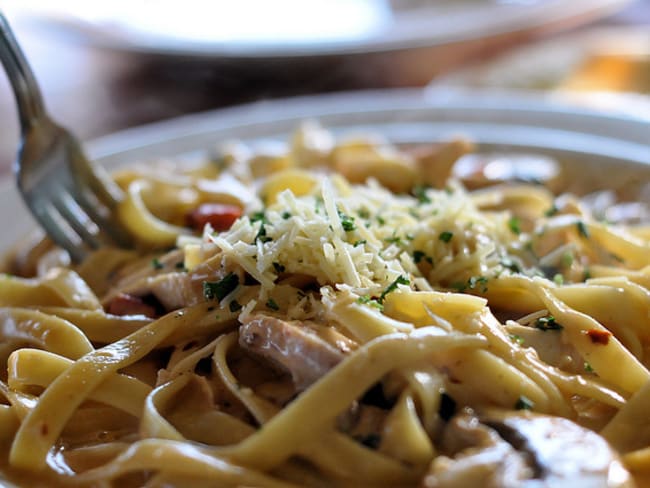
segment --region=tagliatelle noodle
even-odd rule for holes
[[[114,175],[126,194],[118,213],[137,243],[133,250],[100,249],[81,264],[66,266],[39,254],[47,246],[39,246],[27,260],[38,276],[21,276],[19,271],[0,277],[0,359],[4,365],[0,386],[0,478],[20,486],[262,486],[429,486],[440,464],[455,462],[449,439],[453,417],[471,411],[479,420],[494,411],[522,418],[521,409],[566,418],[600,433],[622,457],[623,462],[640,480],[650,469],[650,429],[645,409],[650,392],[650,242],[647,222],[604,223],[579,197],[559,197],[544,185],[512,181],[473,190],[452,177],[449,156],[469,144],[435,145],[424,159],[414,150],[367,138],[336,142],[322,127],[300,128],[286,154],[269,155],[233,149],[202,165],[133,168]],[[439,150],[439,172],[432,167]]]

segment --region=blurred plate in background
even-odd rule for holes
[[[306,2],[302,0],[248,0],[226,1],[186,0],[180,2],[169,0],[113,0],[109,2],[94,2],[74,0],[6,0],[4,8],[16,12],[31,12],[80,36],[86,42],[116,50],[170,56],[189,56],[219,58],[284,58],[382,52],[460,42],[531,30],[568,28],[591,21],[617,11],[629,2],[624,0],[313,0]]]

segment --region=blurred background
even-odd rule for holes
[[[160,119],[266,98],[354,89],[417,86],[540,90],[558,96],[616,111],[632,112],[650,118],[650,0],[276,0],[272,2],[263,0],[114,0],[108,3],[73,0],[4,0],[2,5],[45,93],[46,104],[56,119],[86,139]],[[0,76],[0,175],[8,175],[20,139],[14,103],[6,77]]]

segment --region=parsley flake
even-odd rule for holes
[[[419,264],[422,260],[426,258],[426,253],[423,251],[419,250],[415,250],[413,253],[413,260],[415,264]]]
[[[396,290],[399,284],[406,285],[410,285],[410,280],[402,275],[400,275],[382,292],[378,300],[380,304],[384,301],[386,296]]]
[[[420,205],[421,204],[431,203],[431,200],[427,194],[427,191],[428,187],[420,185],[413,188],[413,194],[417,199]]]
[[[153,260],[152,258],[151,264],[154,269],[159,270],[164,268],[164,265],[160,262],[158,258],[154,258]]]
[[[439,234],[439,240],[440,240],[446,243],[450,242],[450,241],[453,237],[453,233],[449,231],[444,231]]]
[[[563,328],[562,324],[557,323],[555,318],[551,315],[545,317],[541,317],[537,319],[534,325],[538,329],[543,331],[556,330],[562,330]]]
[[[267,233],[264,220],[262,220],[258,231],[254,239],[254,243],[255,243],[259,240],[260,242],[265,243],[271,241],[272,239],[271,237],[267,235]]]
[[[269,298],[266,303],[266,307],[272,310],[277,311],[278,311],[280,307],[279,306],[272,298]]]
[[[254,212],[249,218],[251,223],[255,222],[260,221],[264,223],[268,223],[266,216],[264,211],[257,211],[259,212]]]
[[[401,245],[402,241],[400,237],[395,234],[397,233],[393,232],[393,234],[389,237],[385,238],[384,241],[391,244]]]
[[[515,409],[518,410],[532,410],[534,406],[534,402],[523,395],[521,395],[517,401],[515,405]]]
[[[512,342],[517,344],[519,345],[523,345],[524,343],[524,339],[522,336],[515,334],[509,334],[509,338]]]
[[[508,226],[511,231],[512,232],[517,235],[521,234],[521,222],[519,218],[515,216],[512,216],[508,221]]]
[[[357,303],[362,304],[366,304],[373,307],[378,309],[383,312],[383,304],[379,302],[376,298],[371,297],[368,295],[363,295],[357,299]]]
[[[237,301],[236,300],[232,300],[229,305],[229,308],[230,312],[234,313],[242,309],[242,305]]]
[[[547,217],[551,217],[557,214],[559,210],[559,209],[555,204],[551,204],[553,205],[543,213]]]
[[[349,232],[356,230],[356,225],[354,222],[354,217],[349,216],[338,210],[338,214],[341,221],[341,224],[344,230],[344,231]]]
[[[216,282],[204,281],[203,284],[203,295],[206,300],[212,300],[216,299],[220,301],[235,289],[239,284],[239,277],[235,274],[231,272],[222,279]]]
[[[578,230],[579,236],[580,234],[583,238],[588,239],[590,236],[589,231],[586,225],[583,221],[579,221],[575,224]]]

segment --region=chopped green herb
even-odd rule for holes
[[[590,236],[589,231],[586,225],[583,221],[578,221],[576,224],[578,231],[578,232],[583,238],[588,239]]]
[[[175,268],[181,270],[186,270],[185,266],[183,261],[177,261],[179,262],[175,263]]]
[[[394,244],[399,245],[401,245],[402,242],[400,237],[396,235],[395,230],[391,236],[384,239],[385,242]]]
[[[517,235],[521,234],[521,222],[519,218],[515,216],[512,216],[508,221],[508,226],[512,233],[517,234]]]
[[[521,395],[517,401],[515,405],[515,409],[518,410],[532,410],[534,406],[534,403],[524,395]]]
[[[574,259],[574,255],[570,252],[567,252],[563,254],[562,259],[562,265],[565,267],[570,267],[573,263]]]
[[[383,306],[382,304],[378,302],[376,298],[373,298],[368,295],[363,295],[357,299],[357,303],[362,304],[366,304],[376,308],[380,310],[383,310]]]
[[[519,264],[512,259],[512,258],[508,256],[505,256],[501,258],[500,263],[503,267],[513,272],[514,273],[519,273],[521,272],[521,268]]]
[[[442,242],[448,243],[453,237],[453,233],[449,231],[444,231],[439,234],[439,240],[444,241]]]
[[[265,222],[262,220],[258,231],[254,239],[255,244],[258,240],[264,243],[271,241],[272,239],[271,237],[267,235],[266,227],[265,226]]]
[[[369,219],[370,217],[370,213],[366,208],[362,208],[357,211],[358,216],[363,219]]]
[[[377,216],[376,218],[379,225],[385,225],[386,222],[384,218],[380,216]]]
[[[553,282],[557,285],[559,286],[564,284],[564,278],[562,274],[558,273],[556,273],[553,277]]]
[[[260,221],[264,223],[268,223],[266,216],[264,211],[257,211],[259,212],[254,212],[250,217],[251,224],[255,222]]]
[[[356,240],[353,245],[355,247],[362,246],[360,245],[364,245],[368,242],[364,239],[360,239],[362,240]]]
[[[522,336],[515,334],[509,334],[509,337],[512,342],[517,344],[519,345],[523,345],[524,343],[524,339]]]
[[[354,217],[349,216],[338,210],[338,214],[343,228],[346,232],[350,232],[356,230],[356,226],[354,222]]]
[[[236,300],[232,300],[229,305],[229,310],[234,313],[242,309],[242,305],[237,301]]]
[[[164,265],[160,262],[158,258],[154,258],[151,262],[153,268],[159,270],[164,268]]]
[[[460,282],[455,282],[450,285],[450,287],[460,293],[461,293],[467,290],[467,284],[466,282],[462,282],[458,281]]]
[[[383,303],[386,296],[396,290],[399,284],[406,285],[410,285],[410,280],[404,276],[400,275],[383,291],[378,299],[379,303]]]
[[[286,270],[285,266],[277,262],[273,262],[272,264],[276,273],[282,273]]]
[[[563,326],[556,322],[556,320],[553,316],[549,315],[549,316],[538,318],[534,324],[537,329],[544,331],[555,330],[562,330]]]
[[[484,293],[487,291],[487,286],[488,278],[487,278],[483,276],[473,276],[468,279],[468,285],[469,289],[476,289],[478,285],[481,285],[481,292]]]
[[[589,268],[585,268],[583,274],[583,281],[586,281],[590,279],[591,277],[591,272]]]
[[[286,211],[282,213],[281,216],[284,220],[286,220],[290,218],[292,216],[290,212]]]
[[[557,214],[559,210],[558,208],[554,203],[550,208],[545,211],[544,214],[547,217],[551,217]]]
[[[585,372],[591,373],[595,371],[594,370],[590,363],[589,363],[585,361],[584,364],[584,368]]]
[[[215,300],[213,299],[221,300],[235,289],[239,284],[239,277],[235,274],[231,272],[222,279],[216,282],[204,281],[203,284],[203,295],[206,300]]]
[[[426,257],[426,253],[420,250],[415,250],[413,253],[413,257],[414,263],[418,264]]]
[[[418,199],[419,204],[431,203],[431,199],[428,197],[427,192],[428,187],[420,185],[417,186],[413,188],[413,192],[414,196]]]
[[[269,298],[266,303],[267,308],[272,309],[270,310],[278,311],[280,307],[279,306],[272,298]]]

